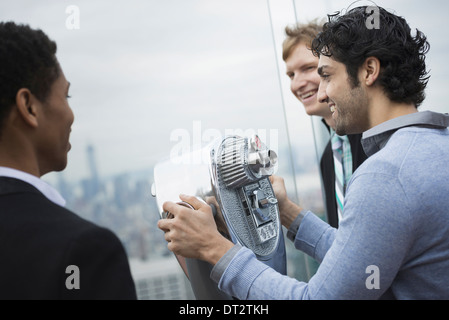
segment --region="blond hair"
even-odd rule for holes
[[[305,24],[298,24],[291,26],[287,26],[285,29],[286,38],[283,43],[283,59],[285,62],[296,46],[301,43],[305,44],[310,49],[313,40],[322,30],[323,22],[318,22],[318,19],[317,19]]]

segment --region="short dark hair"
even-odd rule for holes
[[[412,103],[417,107],[424,101],[425,97],[424,91],[430,77],[426,71],[425,56],[429,50],[430,46],[425,35],[417,29],[414,38],[411,34],[411,30],[405,19],[389,12],[380,7],[376,7],[379,11],[379,23],[378,28],[368,28],[367,23],[373,14],[372,10],[367,10],[367,5],[353,9],[343,15],[339,13],[329,16],[329,21],[323,27],[323,31],[312,41],[312,49],[315,55],[326,55],[345,65],[353,86],[358,86],[358,70],[368,57],[377,57],[380,61],[382,69],[378,80],[387,95],[392,101],[404,103]]]
[[[15,103],[17,92],[22,88],[28,88],[40,101],[45,101],[50,91],[52,83],[59,77],[60,71],[59,64],[56,58],[57,44],[49,38],[43,31],[31,29],[28,25],[18,24],[11,22],[0,22],[0,131],[1,133],[3,121],[6,117]]]

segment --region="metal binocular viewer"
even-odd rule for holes
[[[169,214],[163,211],[162,206],[165,201],[178,202],[180,193],[193,195],[207,203],[211,206],[217,227],[221,234],[232,241],[248,248],[253,251],[258,259],[282,274],[286,274],[286,256],[284,240],[277,202],[269,177],[273,174],[277,164],[277,156],[275,152],[268,149],[256,135],[250,138],[237,136],[228,136],[220,138],[203,148],[157,164],[154,169],[154,183],[152,187],[152,192],[156,199],[161,218],[170,218]],[[232,297],[219,290],[216,283],[209,278],[213,266],[203,261],[176,256],[190,282],[196,299],[232,299]]]

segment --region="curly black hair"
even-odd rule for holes
[[[15,104],[16,94],[22,88],[28,88],[40,101],[45,101],[48,96],[52,83],[59,77],[60,71],[59,64],[56,58],[57,45],[41,30],[34,30],[27,25],[19,24],[12,22],[0,22],[0,126]]]
[[[358,70],[368,57],[377,57],[381,64],[381,72],[378,80],[387,96],[393,101],[403,103],[412,103],[417,107],[424,101],[425,97],[424,91],[430,77],[426,69],[425,56],[429,50],[430,46],[425,35],[417,29],[414,38],[411,34],[411,30],[405,19],[389,12],[380,7],[376,7],[378,16],[374,17],[373,7],[362,6],[353,9],[343,15],[339,13],[329,16],[329,21],[324,25],[323,30],[314,40],[312,44],[312,51],[317,56],[324,55],[344,64],[353,86],[358,86]],[[378,29],[368,24],[378,17]]]

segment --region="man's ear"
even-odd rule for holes
[[[379,59],[376,57],[368,57],[362,66],[363,76],[362,81],[364,81],[367,86],[371,86],[375,83],[379,76],[381,68],[381,64]]]
[[[32,94],[30,90],[26,88],[22,88],[17,92],[16,97],[16,106],[18,110],[19,115],[21,116],[25,123],[26,123],[32,127],[38,127],[37,109],[37,105],[39,102],[37,98]]]

